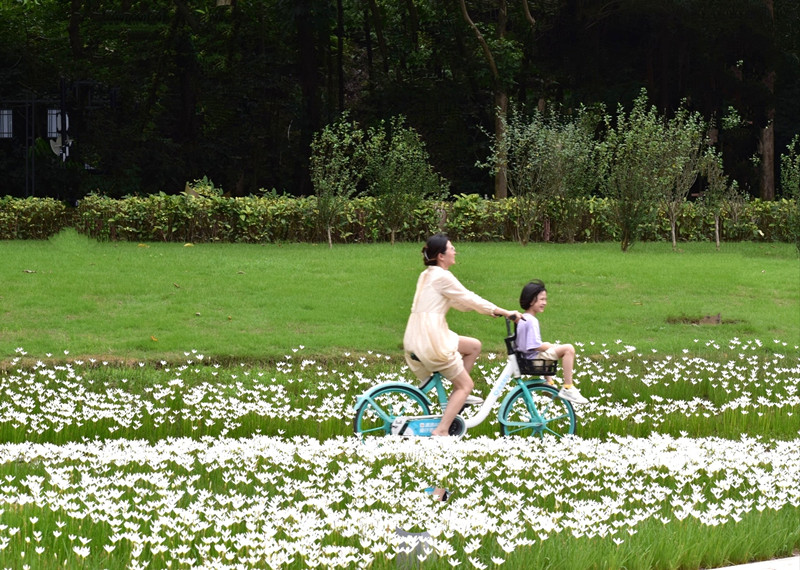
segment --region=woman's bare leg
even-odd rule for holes
[[[450,380],[453,386],[453,390],[450,396],[440,423],[432,433],[433,436],[447,436],[449,428],[455,418],[463,407],[467,397],[471,392],[474,386],[473,382],[465,369],[457,376]]]
[[[459,336],[458,350],[462,357],[465,370],[468,374],[470,374],[474,364],[480,354],[482,346],[481,342],[477,339],[471,337]]]
[[[467,398],[474,388],[474,384],[469,374],[481,351],[482,345],[479,340],[471,337],[459,336],[458,350],[462,357],[464,369],[459,375],[451,379],[453,389],[441,420],[436,429],[431,434],[435,436],[446,436],[450,425],[463,407]]]

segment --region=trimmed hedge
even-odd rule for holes
[[[0,239],[45,239],[67,227],[75,227],[78,231],[99,240],[156,241],[193,243],[216,242],[267,243],[274,242],[324,242],[324,230],[318,226],[316,197],[275,196],[232,198],[218,196],[158,195],[113,199],[94,195],[86,196],[75,209],[49,198],[0,198]],[[425,206],[410,213],[397,239],[403,241],[421,241],[431,234],[443,229],[456,241],[509,241],[514,239],[514,198],[497,201],[474,195],[463,195],[449,201],[428,201]],[[545,203],[532,237],[533,241],[618,241],[618,231],[613,224],[609,198],[581,198],[569,209],[556,200]],[[722,208],[721,217],[721,240],[726,241],[756,241],[795,242],[795,202],[787,200],[771,201],[751,200],[738,206]],[[333,239],[339,243],[363,243],[388,241],[390,236],[374,197],[358,197],[349,201],[342,217],[334,228]],[[685,202],[678,219],[678,238],[682,241],[712,241],[714,237],[714,213],[698,202]],[[642,228],[644,241],[665,241],[671,239],[667,215],[659,215],[656,222]]]
[[[4,240],[17,239],[46,239],[72,225],[74,212],[63,203],[51,198],[36,198],[32,197],[21,199],[8,197],[0,198],[0,239]]]

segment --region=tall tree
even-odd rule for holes
[[[495,56],[495,51],[473,20],[466,4],[466,0],[458,0],[463,18],[474,34],[480,46],[491,74],[491,81],[494,98],[494,111],[495,115],[494,128],[496,141],[500,141],[504,138],[508,111],[508,86],[512,78],[503,74],[512,74],[512,70],[501,69]],[[495,46],[500,49],[516,49],[507,41],[508,21],[508,6],[506,0],[497,0],[495,31]],[[506,198],[508,191],[507,166],[502,155],[495,173],[495,182],[494,193],[496,198]],[[531,27],[535,27],[537,21],[532,17],[527,0],[522,0],[522,6],[526,19]]]

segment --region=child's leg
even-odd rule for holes
[[[575,357],[575,350],[572,344],[566,344],[564,345],[556,345],[555,350],[556,354],[562,362],[564,385],[565,388],[570,388],[573,384],[573,373]]]

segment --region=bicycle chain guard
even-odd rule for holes
[[[404,417],[402,416],[398,417],[392,422],[390,434],[405,437],[430,437],[433,431],[439,424],[441,419],[441,415],[430,415],[426,416]],[[449,429],[449,436],[462,436],[466,431],[466,425],[464,419],[460,416],[456,416]]]

